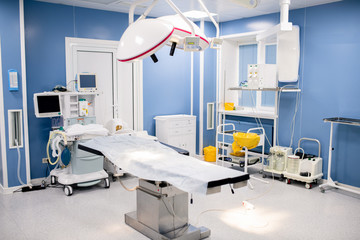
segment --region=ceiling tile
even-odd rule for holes
[[[272,13],[280,12],[279,0],[261,0],[255,9],[249,9],[236,4],[234,0],[202,0],[210,12],[218,14],[216,18],[219,22],[229,21],[241,18],[257,16]],[[123,12],[128,13],[130,6],[136,0],[36,0],[39,1],[63,4],[67,5],[92,8],[104,10]],[[159,0],[157,4],[150,13],[149,16],[154,17],[158,17],[166,15],[172,15],[176,12],[169,6],[165,0]],[[290,9],[295,9],[340,1],[341,0],[291,0]],[[182,12],[193,10],[202,10],[197,0],[172,0]],[[135,14],[142,14],[145,10],[152,2],[151,0],[140,4],[135,10]]]

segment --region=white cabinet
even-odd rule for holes
[[[185,150],[189,151],[190,155],[193,156],[195,155],[196,138],[196,117],[189,115],[168,115],[164,116],[157,116],[154,118],[156,121],[156,137],[162,142]]]

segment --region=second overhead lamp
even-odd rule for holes
[[[173,55],[176,48],[182,49],[186,51],[201,51],[206,49],[209,45],[209,41],[203,32],[192,21],[191,24],[195,30],[195,34],[192,34],[192,30],[182,18],[178,15],[172,15],[170,16],[166,16],[155,19],[142,19],[137,21],[129,26],[121,37],[117,53],[117,59],[122,62],[127,62],[144,59],[145,57],[152,56],[153,61],[156,62],[156,58],[153,54],[165,45],[165,44],[171,46],[170,55]]]
[[[176,48],[182,49],[186,51],[201,51],[206,49],[209,45],[209,41],[201,29],[191,21],[185,17],[175,5],[170,0],[166,0],[169,4],[178,14],[176,15],[166,16],[155,19],[145,19],[146,15],[150,12],[151,8],[156,4],[157,0],[155,0],[153,3],[136,22],[132,23],[133,15],[129,19],[130,25],[123,34],[120,40],[117,52],[117,59],[122,62],[130,62],[143,59],[146,57],[150,56],[154,62],[158,62],[155,53],[166,44],[167,45],[171,46],[170,55],[173,55]],[[134,9],[139,2],[138,2],[130,9],[129,16],[133,13]]]

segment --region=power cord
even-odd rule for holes
[[[119,182],[124,189],[131,192],[132,191],[134,191],[138,189],[140,187],[138,186],[137,186],[133,188],[129,188],[125,186],[119,176],[116,176]]]
[[[16,149],[17,147],[18,159],[17,174],[17,176],[18,180],[21,185],[27,185],[21,180],[20,173],[21,157],[20,151],[19,144],[17,139],[15,139]]]

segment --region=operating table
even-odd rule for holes
[[[246,186],[249,175],[245,173],[204,162],[194,158],[180,154],[176,151],[156,141],[129,136],[122,136],[100,137],[91,140],[85,143],[79,144],[78,148],[89,152],[107,157],[114,165],[135,176],[139,177],[139,185],[136,190],[137,194],[137,211],[125,214],[125,223],[129,225],[146,236],[152,239],[192,239],[196,240],[205,238],[210,236],[210,230],[204,227],[197,228],[188,223],[188,192],[192,193],[209,194],[220,192],[222,185],[230,184],[235,188]]]

